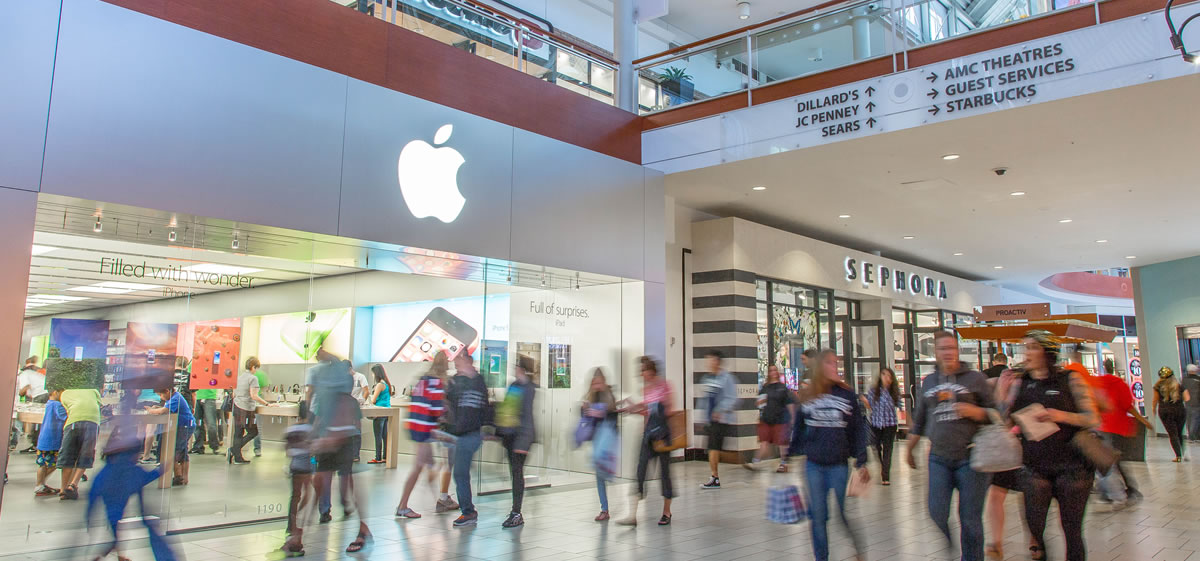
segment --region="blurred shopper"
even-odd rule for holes
[[[190,453],[195,454],[203,454],[207,445],[214,455],[219,451],[221,439],[219,419],[221,415],[218,398],[218,389],[199,389],[194,392],[196,407],[193,412],[198,425],[196,430],[194,443]]]
[[[256,420],[256,409],[258,405],[267,405],[266,401],[259,395],[260,386],[256,372],[262,365],[256,357],[249,357],[245,364],[245,368],[238,377],[236,388],[233,394],[233,409],[234,425],[232,439],[227,455],[227,463],[242,465],[251,463],[243,457],[243,449],[246,444],[252,441],[259,432]]]
[[[1190,401],[1190,393],[1184,389],[1171,368],[1164,366],[1158,372],[1159,380],[1154,387],[1154,395],[1152,405],[1152,415],[1157,414],[1162,423],[1170,441],[1171,446],[1176,456],[1173,462],[1180,462],[1185,458],[1191,459],[1186,452],[1183,437],[1183,433],[1186,414],[1185,402]]]
[[[112,540],[95,559],[99,560],[116,550],[120,561],[129,561],[120,555],[119,545],[121,541],[118,532],[128,504],[135,496],[141,512],[140,520],[146,528],[153,556],[156,561],[172,561],[177,558],[156,526],[158,518],[146,510],[142,489],[160,476],[163,468],[147,471],[138,466],[137,461],[140,449],[139,432],[135,418],[127,410],[115,418],[116,426],[110,434],[104,452],[106,462],[103,468],[97,473],[88,493],[88,505],[85,519],[90,521],[93,510],[103,502],[105,517],[112,534]]]
[[[60,402],[61,390],[56,389],[49,394],[44,413],[37,446],[36,463],[38,467],[35,493],[36,497],[54,496],[60,493],[61,489],[49,487],[46,483],[49,477],[56,470],[58,457],[63,438],[63,426],[67,417],[66,411]]]
[[[1182,382],[1183,387],[1189,396],[1185,403],[1186,422],[1189,442],[1194,443],[1200,442],[1200,366],[1190,363],[1186,368],[1186,375]]]
[[[831,349],[820,352],[807,376],[809,384],[802,394],[791,441],[791,454],[806,456],[804,471],[809,499],[809,508],[814,556],[817,561],[829,561],[829,540],[827,532],[827,522],[829,517],[828,496],[833,491],[837,504],[839,517],[851,539],[860,560],[865,553],[859,534],[845,514],[846,491],[851,474],[846,460],[853,458],[855,462],[855,477],[866,483],[871,478],[867,469],[866,430],[860,400],[845,383],[837,368],[838,357]]]
[[[190,439],[192,435],[194,424],[194,417],[182,392],[168,388],[158,390],[158,394],[165,402],[163,406],[146,408],[147,414],[156,415],[175,414],[177,421],[176,437],[174,445],[174,460],[172,466],[164,466],[164,470],[170,468],[173,474],[172,485],[187,485],[189,480],[189,473],[190,459],[188,455]],[[160,440],[159,458],[164,458]]]
[[[947,540],[951,540],[949,518],[953,492],[957,491],[959,495],[960,548],[963,561],[981,561],[984,557],[984,536],[982,514],[990,474],[973,471],[969,464],[970,446],[980,424],[988,423],[987,409],[993,406],[992,391],[982,373],[971,370],[959,360],[958,336],[948,331],[938,331],[934,336],[936,367],[934,372],[923,379],[916,400],[911,432],[907,440],[906,453],[908,466],[916,470],[915,447],[922,437],[930,439],[928,505],[930,516]]]
[[[1029,469],[1029,481],[1025,496],[1025,516],[1035,545],[1031,546],[1031,557],[1034,561],[1047,559],[1044,535],[1051,499],[1057,501],[1068,561],[1085,561],[1086,547],[1083,537],[1083,522],[1088,500],[1093,484],[1094,467],[1072,440],[1078,432],[1097,426],[1100,420],[1086,380],[1076,372],[1063,370],[1056,366],[1059,345],[1054,335],[1045,331],[1035,330],[1028,333],[1024,341],[1025,353],[1025,369],[1020,379],[1013,383],[1011,412],[1017,414],[1033,404],[1042,407],[1038,421],[1057,423],[1058,431],[1038,440],[1022,439],[1024,464]]]
[[[1009,492],[1023,493],[1028,479],[1027,471],[1023,466],[1012,470],[993,473],[988,491],[986,506],[986,517],[988,534],[993,541],[985,546],[985,557],[990,561],[1000,561],[1004,560],[1003,543],[1005,536],[1006,513],[1004,504]],[[994,401],[998,410],[1005,414],[1011,412],[1012,397],[1010,392],[1021,373],[1007,368],[996,378],[989,378],[988,383],[994,383]],[[1030,546],[1037,545],[1031,540]]]
[[[429,480],[431,485],[436,474],[433,453],[433,432],[443,420],[445,388],[447,384],[448,361],[445,353],[440,351],[434,357],[429,369],[418,381],[412,391],[409,408],[408,429],[415,448],[414,463],[406,480],[401,500],[394,515],[401,518],[420,518],[421,515],[409,507],[408,502],[423,470],[429,469]],[[445,493],[448,483],[443,476],[442,492],[446,496],[438,498],[436,512],[443,512],[457,507]]]
[[[315,491],[312,486],[314,468],[312,462],[311,445],[312,425],[304,422],[287,427],[285,434],[286,454],[289,460],[288,467],[291,483],[291,494],[289,503],[287,533],[288,537],[281,549],[285,557],[297,557],[305,555],[303,543],[303,529],[309,519],[308,515],[314,502]]]
[[[668,417],[673,409],[673,398],[671,388],[659,373],[657,362],[649,357],[639,359],[643,385],[643,401],[618,410],[620,412],[643,414],[645,418],[645,424],[640,446],[637,470],[637,493],[632,503],[628,517],[619,521],[618,524],[636,526],[638,501],[645,498],[645,485],[650,461],[657,459],[660,465],[661,489],[664,500],[662,515],[657,524],[661,526],[669,525],[672,519],[671,504],[674,495],[670,471],[670,452],[659,452],[654,449],[654,441],[663,437],[670,438]]]
[[[989,379],[995,379],[1000,377],[1005,371],[1009,370],[1008,363],[1008,358],[1006,354],[1000,352],[992,355],[990,367],[986,369],[982,373]]]
[[[529,373],[534,367],[530,357],[520,356],[514,369],[515,378],[506,391],[503,401],[497,406],[495,422],[497,434],[500,438],[509,459],[513,501],[509,516],[502,522],[502,527],[511,528],[523,525],[524,521],[521,511],[525,488],[524,468],[531,447],[536,437],[533,414],[536,386],[530,378]]]
[[[454,356],[455,374],[446,392],[447,408],[451,421],[448,433],[454,437],[453,472],[461,514],[453,523],[456,527],[476,525],[478,521],[478,514],[473,503],[470,476],[470,467],[474,456],[482,444],[481,428],[488,423],[491,410],[486,384],[473,365],[472,358],[464,352]]]
[[[592,436],[593,448],[593,461],[596,475],[598,496],[602,510],[593,520],[600,522],[609,520],[610,516],[606,482],[615,475],[618,442],[617,438],[617,424],[618,416],[615,398],[607,382],[605,373],[600,367],[592,370],[592,376],[588,392],[581,406],[581,414],[596,419],[596,425]]]
[[[67,414],[64,424],[63,441],[57,462],[62,471],[62,490],[60,500],[78,500],[78,484],[87,469],[91,469],[94,463],[100,420],[100,392],[94,389],[69,389],[62,392],[60,400]]]
[[[864,399],[869,410],[869,425],[871,437],[870,441],[880,462],[880,476],[882,485],[889,486],[893,452],[898,426],[898,420],[896,412],[900,395],[894,371],[888,367],[882,367],[873,384]]]
[[[723,355],[718,349],[712,349],[705,354],[710,375],[704,379],[707,419],[706,425],[708,460],[711,476],[707,482],[701,485],[701,489],[717,489],[721,487],[719,476],[720,455],[724,447],[724,439],[731,435],[734,427],[734,409],[737,399],[736,381],[732,375],[722,367]]]
[[[263,392],[268,391],[269,383],[269,379],[265,371],[261,367],[261,363],[253,369],[253,373],[257,379],[259,388],[258,392],[261,398]],[[253,449],[255,457],[261,457],[262,453],[262,436],[261,431],[253,437]],[[263,398],[263,403],[266,404],[265,398]]]
[[[391,398],[396,393],[391,383],[382,364],[374,364],[371,369],[375,382],[368,402],[378,407],[391,408]],[[377,417],[372,419],[375,444],[375,458],[367,463],[377,464],[386,463],[389,422],[389,417]]]
[[[1101,419],[1099,429],[1102,437],[1108,445],[1124,454],[1132,447],[1131,440],[1137,433],[1134,419],[1143,424],[1148,430],[1153,431],[1153,425],[1137,409],[1134,398],[1129,386],[1110,369],[1107,375],[1093,377],[1093,387]],[[1138,490],[1132,472],[1124,468],[1120,459],[1109,474],[1102,476],[1100,487],[1101,501],[1112,502],[1117,509],[1140,502],[1144,496]]]
[[[361,448],[361,423],[362,415],[359,402],[348,392],[325,389],[330,394],[316,396],[322,405],[314,418],[312,447],[316,461],[316,470],[320,475],[314,479],[315,493],[318,497],[332,497],[330,486],[334,472],[338,474],[340,496],[344,513],[348,517],[357,513],[359,518],[358,534],[344,551],[351,553],[362,551],[372,536],[365,522],[366,508],[363,498],[355,486],[352,473],[354,459]],[[324,368],[332,371],[331,376],[350,377],[349,362],[335,359],[323,362]],[[326,509],[322,514],[324,519],[330,513]]]
[[[760,410],[760,418],[757,427],[757,437],[759,448],[751,463],[742,465],[748,469],[753,469],[770,453],[772,445],[776,448],[781,461],[777,469],[777,473],[786,473],[788,469],[788,448],[790,432],[788,422],[792,417],[792,411],[797,401],[795,395],[781,380],[780,372],[775,365],[768,366],[766,383],[760,388],[756,402]]]
[[[37,367],[38,356],[31,356],[26,359],[24,366],[18,373],[17,380],[17,398],[18,402],[22,399],[29,403],[46,403],[49,397],[49,393],[46,388],[46,374]],[[23,454],[36,453],[40,426],[32,423],[24,423],[23,427],[29,443],[29,447],[19,452]]]

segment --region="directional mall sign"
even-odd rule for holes
[[[1191,74],[1200,74],[1200,66],[1183,62],[1166,39],[1161,11],[963,57],[878,78],[866,80],[643,133],[643,161],[648,166],[671,173],[959,118]],[[1200,4],[1175,17],[1180,18],[1200,10]]]

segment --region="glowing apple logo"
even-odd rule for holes
[[[402,195],[411,213],[417,218],[434,217],[445,223],[450,223],[458,217],[465,203],[465,199],[462,195],[457,184],[457,171],[466,160],[457,150],[447,147],[435,148],[423,140],[410,141],[402,150],[398,160],[398,178]],[[441,145],[448,141],[453,131],[451,123],[438,128],[434,138],[434,145]]]

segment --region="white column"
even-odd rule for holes
[[[618,61],[617,82],[615,97],[619,108],[632,112],[636,112],[636,101],[637,81],[632,62],[636,55],[637,43],[637,24],[635,20],[636,0],[614,0],[614,58]]]
[[[854,60],[863,60],[871,56],[870,19],[865,7],[853,10],[852,19],[853,42]]]

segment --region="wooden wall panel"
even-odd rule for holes
[[[104,0],[126,8],[460,110],[635,163],[641,163],[640,117],[399,27],[324,0]]]
[[[648,115],[643,118],[643,131],[702,118],[735,110],[749,106],[749,100],[745,91],[740,93],[694,103],[682,106],[678,108]]]

